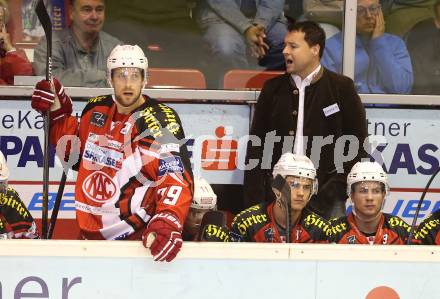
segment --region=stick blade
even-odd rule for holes
[[[291,192],[290,187],[284,178],[279,174],[273,180],[271,185],[272,187],[280,192],[285,202],[290,202]]]

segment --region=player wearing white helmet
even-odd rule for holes
[[[0,151],[0,239],[23,238],[32,238],[30,239],[38,238],[38,234],[35,222],[32,216],[20,198],[17,192],[12,187],[8,186],[9,172],[4,155]]]
[[[386,197],[390,190],[386,173],[381,166],[376,162],[357,162],[353,167],[347,177],[347,193],[352,203],[352,212],[345,216],[332,220],[332,241],[337,243],[352,244],[380,244],[384,245],[397,244],[405,244],[409,234],[409,226],[403,220],[398,217],[382,212]]]
[[[77,220],[84,239],[104,239],[117,240],[121,239],[142,240],[145,247],[149,247],[156,261],[172,261],[182,246],[182,228],[192,199],[192,172],[184,139],[184,132],[179,118],[175,111],[166,105],[141,93],[147,79],[148,62],[142,50],[136,45],[117,45],[108,57],[107,68],[108,81],[113,88],[113,94],[91,98],[82,113],[80,123],[72,114],[72,103],[61,84],[54,78],[54,94],[51,90],[51,83],[45,80],[38,82],[32,97],[32,107],[42,113],[51,110],[51,143],[55,145],[60,141],[65,140],[65,135],[77,135],[81,144],[79,150],[80,161],[74,167],[78,172],[75,192]],[[154,242],[148,245],[147,236],[155,236]]]
[[[288,153],[284,153],[274,167],[273,172],[273,177],[276,181],[278,175],[284,178],[287,185],[284,189],[286,192],[277,187],[272,188],[276,198],[275,202],[258,204],[243,211],[237,215],[232,224],[230,239],[234,241],[265,242],[285,242],[289,239],[294,243],[327,242],[329,223],[319,216],[304,208],[311,198],[317,191],[316,171],[311,160],[304,156]]]
[[[194,241],[198,239],[198,235],[200,231],[200,227],[202,219],[206,212],[216,210],[217,196],[208,182],[203,178],[194,178],[194,193],[193,197],[188,214],[184,224],[183,236],[185,241]]]

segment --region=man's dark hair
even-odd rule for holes
[[[307,21],[297,22],[294,20],[288,18],[289,22],[287,28],[289,33],[290,32],[296,31],[304,33],[304,38],[308,45],[311,47],[318,44],[320,47],[319,55],[321,59],[322,57],[325,46],[325,42],[326,38],[324,30],[315,22],[311,21]]]
[[[439,12],[440,4],[440,0],[438,0],[434,3],[433,7],[434,11],[434,13],[437,19],[439,19],[440,17]]]

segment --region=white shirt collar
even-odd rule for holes
[[[321,68],[321,67],[320,63],[317,68],[316,67],[314,71],[312,71],[303,81],[299,75],[293,74],[291,75],[297,87],[297,88],[301,89],[304,88],[309,85],[313,80],[316,75],[317,75]]]

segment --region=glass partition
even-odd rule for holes
[[[331,70],[342,73],[344,1],[312,1],[280,0],[264,1],[242,0],[164,0],[99,1],[85,0],[45,0],[53,22],[53,73],[67,86],[96,87],[107,87],[106,60],[112,48],[119,43],[137,44],[142,48],[149,60],[150,71],[148,88],[225,89],[259,90],[266,80],[284,72],[285,66],[282,52],[288,19],[303,20],[312,20],[320,23],[327,35],[326,49],[322,61],[323,65]],[[354,79],[358,92],[377,94],[440,94],[440,56],[438,51],[440,44],[440,9],[434,0],[398,1],[384,0],[357,0],[357,24],[348,24],[357,28],[354,61],[355,70]],[[34,13],[36,0],[0,1],[0,24],[7,37],[3,37],[3,48],[0,54],[10,59],[2,59],[0,85],[33,85],[38,78],[29,78],[30,75],[44,76],[46,51],[44,33]],[[252,45],[252,41],[261,37],[264,31],[266,45],[262,53]]]

